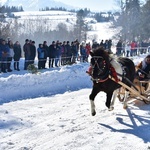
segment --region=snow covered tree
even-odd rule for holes
[[[120,35],[123,40],[133,40],[138,37],[140,36],[140,32],[139,28],[141,27],[141,9],[139,0],[127,0],[124,2],[121,0],[121,11],[120,15],[115,24],[115,26],[121,26],[121,28]]]
[[[84,11],[84,9],[83,11],[82,9],[78,11],[77,14],[77,19],[75,27],[76,35],[76,36],[79,41],[84,41],[82,40],[86,41],[86,35],[88,28],[86,24],[85,25],[85,20],[84,20],[86,15]]]

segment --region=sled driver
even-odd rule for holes
[[[137,74],[140,80],[146,79],[150,79],[150,55],[149,55],[145,57],[144,60],[140,62],[137,66]]]

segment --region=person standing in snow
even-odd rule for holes
[[[6,68],[7,70],[7,58],[9,50],[8,44],[7,46],[5,39],[4,41],[2,38],[0,46],[0,54],[1,68],[0,72],[7,73]]]
[[[14,45],[12,41],[10,39],[8,42],[9,51],[7,57],[7,71],[10,72],[12,71],[11,67],[11,63],[14,56]]]
[[[20,71],[19,66],[19,61],[21,57],[21,46],[19,42],[17,40],[14,45],[14,70]]]
[[[53,67],[52,68],[54,67],[54,63],[56,51],[56,44],[54,40],[50,46],[49,47],[49,52],[48,53],[49,57],[48,55],[49,59],[49,68]]]
[[[32,41],[30,45],[31,56],[30,57],[30,64],[34,64],[34,62],[36,55],[36,50],[35,41]]]
[[[123,41],[119,40],[116,46],[116,52],[117,56],[121,56],[122,54],[122,42]]]
[[[25,57],[24,70],[27,70],[27,68],[30,63],[31,52],[30,49],[30,44],[28,38],[27,40],[26,38],[25,43],[23,47],[24,55]]]
[[[44,69],[44,60],[43,62],[44,58],[44,53],[43,44],[39,44],[39,46],[37,50],[38,54],[38,69]]]

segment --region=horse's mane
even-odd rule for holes
[[[104,58],[108,63],[111,57],[111,59],[114,59],[111,53],[110,53],[102,47],[101,46],[99,47],[95,48],[97,49],[92,49],[92,52],[91,50],[90,54],[92,57],[95,56],[100,56]]]

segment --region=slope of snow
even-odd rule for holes
[[[135,149],[146,150],[150,149],[150,109],[150,105],[146,105],[142,102],[138,101],[131,102],[127,110],[123,109],[120,101],[116,100],[114,111],[108,111],[105,105],[106,94],[102,92],[98,94],[95,100],[97,114],[93,117],[91,116],[90,111],[89,95],[92,87],[92,83],[89,76],[85,73],[90,63],[80,63],[75,65],[43,70],[40,74],[37,75],[31,74],[23,70],[5,74],[0,74],[1,90],[0,97],[0,149],[3,150],[78,150],[124,150],[131,150]],[[133,59],[135,63],[136,63],[143,59],[144,55]],[[23,68],[23,59],[21,68]]]
[[[29,98],[38,97],[44,95],[44,96],[53,95],[58,93],[64,93],[65,91],[76,90],[83,89],[81,88],[91,87],[90,78],[85,73],[89,65],[88,63],[83,64],[79,64],[71,66],[65,66],[60,68],[50,69],[45,70],[45,71],[38,74],[33,74],[26,72],[28,71],[22,71],[25,73],[21,75],[17,75],[13,74],[9,76],[3,77],[3,74],[0,75],[1,76],[0,80],[1,84],[0,83],[0,88],[4,90],[0,94],[0,103],[11,101],[18,99]],[[15,71],[13,71],[17,73],[19,72]],[[23,69],[23,66],[20,68]],[[12,73],[7,73],[10,74]],[[8,94],[3,94],[6,93]]]

